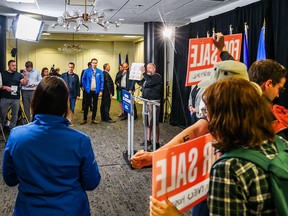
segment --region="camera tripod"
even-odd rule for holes
[[[21,102],[20,101],[19,108],[17,121],[17,125],[21,125],[28,124],[29,122],[29,121],[24,111],[24,108]],[[6,120],[7,122],[11,120],[12,116],[12,113],[11,106],[8,110],[6,117]]]
[[[169,122],[170,114],[171,114],[171,110],[172,106],[170,101],[169,99],[170,95],[169,88],[169,82],[166,83],[166,89],[165,87],[166,93],[166,97],[163,102],[163,106],[165,109],[164,118],[164,122]]]

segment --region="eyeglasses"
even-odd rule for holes
[[[207,107],[203,107],[201,110],[202,113],[205,117],[206,115],[207,117],[208,111]]]
[[[279,93],[283,93],[286,89],[282,86],[278,84],[274,85],[278,88]]]

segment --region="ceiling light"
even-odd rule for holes
[[[138,36],[128,35],[124,35],[123,37],[128,38],[135,38],[140,36]]]
[[[64,44],[64,46],[63,47],[59,47],[58,50],[58,51],[62,52],[73,53],[77,53],[82,52],[86,50],[87,50],[87,49],[83,47],[83,46],[79,44],[74,44],[75,43],[71,44]]]
[[[7,0],[7,2],[11,2],[22,3],[35,3],[35,0]]]
[[[92,9],[90,13],[87,13],[87,0],[83,0],[85,1],[84,9],[84,13],[82,14],[80,10],[76,9],[77,10],[74,10],[72,16],[66,9],[66,3],[65,6],[65,10],[63,14],[63,16],[58,17],[57,22],[52,24],[51,27],[54,28],[57,26],[61,26],[66,29],[68,29],[71,27],[70,23],[72,22],[76,22],[76,26],[75,24],[74,29],[76,32],[80,31],[81,27],[84,27],[87,31],[91,28],[88,26],[88,22],[100,25],[105,31],[109,31],[110,24],[115,24],[116,27],[120,27],[121,23],[120,21],[117,21],[113,23],[108,21],[107,17],[104,10],[97,10],[96,7],[98,3],[99,0],[94,1]]]
[[[163,36],[166,38],[171,38],[172,34],[173,33],[171,28],[165,28],[163,31]]]
[[[73,43],[71,44],[65,43],[63,47],[59,47],[58,50],[58,51],[62,52],[73,53],[77,53],[82,52],[86,50],[88,50],[81,45],[79,44],[74,44],[74,33],[73,36]]]

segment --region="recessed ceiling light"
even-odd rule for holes
[[[35,0],[7,0],[7,2],[11,2],[22,3],[35,3]]]
[[[122,37],[129,38],[135,38],[140,36],[130,35],[125,35]]]
[[[47,35],[45,36],[51,35],[51,34],[47,32],[43,32],[45,33],[42,33],[42,35]]]
[[[121,18],[117,20],[121,21],[124,21],[126,19],[123,18]]]
[[[144,5],[139,4],[134,6],[139,8],[141,7],[144,7]]]

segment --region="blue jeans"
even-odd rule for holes
[[[69,98],[70,104],[70,109],[73,114],[74,114],[74,111],[76,102],[76,98]]]
[[[192,216],[209,216],[209,210],[207,202],[207,199],[204,200],[192,208]]]

